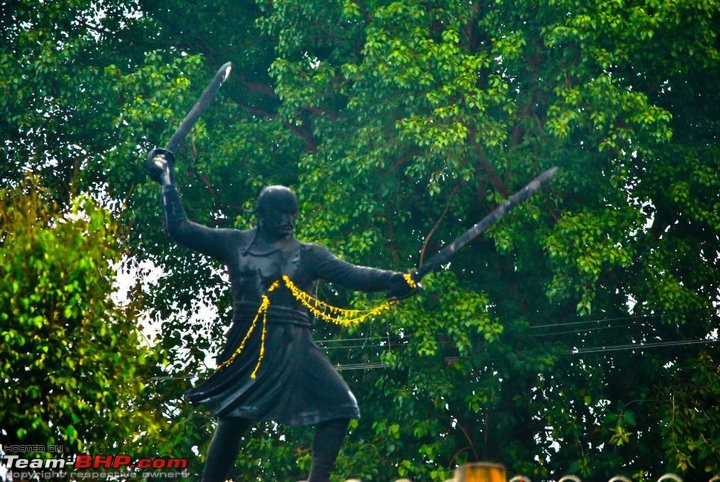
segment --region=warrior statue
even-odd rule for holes
[[[150,177],[162,186],[166,229],[172,239],[180,244],[216,259],[227,266],[233,297],[233,319],[226,342],[217,359],[218,369],[205,381],[185,394],[191,402],[205,405],[217,418],[218,424],[209,449],[202,478],[204,482],[225,481],[240,449],[241,439],[253,422],[270,420],[289,425],[315,425],[309,482],[328,481],[351,418],[360,417],[357,402],[350,389],[312,340],[311,319],[313,315],[323,317],[319,300],[313,300],[307,294],[317,280],[324,280],[360,291],[386,291],[390,299],[405,298],[419,292],[421,278],[444,265],[453,254],[503,217],[509,210],[523,202],[556,174],[557,168],[548,169],[436,254],[413,273],[402,273],[355,265],[341,260],[322,247],[297,240],[293,234],[299,205],[293,192],[283,185],[264,188],[257,199],[257,227],[246,230],[208,228],[188,220],[173,181],[174,150],[179,146],[230,74],[231,66],[230,61],[220,68],[163,149],[157,148],[149,151],[146,163]]]
[[[360,415],[356,400],[348,386],[313,341],[311,330],[312,310],[298,293],[309,293],[317,280],[325,280],[354,290],[369,291],[386,291],[390,298],[404,298],[417,292],[419,288],[407,274],[355,265],[340,259],[321,246],[300,241],[293,235],[299,206],[293,192],[285,186],[264,187],[257,200],[257,226],[247,230],[208,227],[189,221],[173,181],[173,154],[168,149],[154,149],[148,155],[149,176],[161,184],[166,227],[169,236],[178,243],[221,262],[228,268],[233,298],[233,318],[224,347],[217,358],[218,368],[207,380],[185,393],[191,402],[203,405],[217,417],[217,427],[210,445],[202,478],[204,482],[224,481],[230,472],[241,445],[242,437],[254,422],[269,421],[296,426],[314,425],[310,482],[328,481],[351,419]]]

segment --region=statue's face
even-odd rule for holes
[[[297,201],[293,193],[287,188],[280,186],[271,186],[263,191],[258,200],[258,212],[260,229],[266,234],[274,238],[285,238],[293,235],[296,220],[298,213],[298,208]]]

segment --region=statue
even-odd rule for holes
[[[311,331],[311,308],[300,294],[309,292],[316,280],[324,280],[356,290],[369,291],[386,291],[391,298],[404,298],[417,292],[419,287],[408,274],[355,265],[341,260],[319,245],[301,242],[293,235],[299,207],[294,193],[285,186],[264,187],[257,200],[257,227],[246,230],[211,228],[189,221],[173,182],[173,154],[167,149],[154,149],[148,155],[149,176],[162,185],[166,229],[170,237],[180,244],[216,259],[227,266],[233,298],[233,321],[224,347],[218,357],[218,369],[206,380],[185,394],[191,402],[204,405],[217,417],[218,424],[209,449],[202,482],[224,481],[240,449],[241,437],[254,422],[271,420],[283,424],[315,427],[312,445],[312,464],[308,482],[328,481],[351,419],[360,415],[356,399],[345,382],[313,342]]]

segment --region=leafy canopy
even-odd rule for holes
[[[0,395],[0,426],[12,444],[53,445],[66,447],[74,452],[81,450],[128,450],[136,439],[157,439],[159,426],[152,412],[139,409],[138,400],[146,388],[143,379],[157,359],[143,341],[137,323],[139,303],[120,305],[112,297],[116,263],[120,260],[119,228],[108,212],[86,196],[75,198],[64,214],[36,184],[37,179],[30,177],[15,189],[3,189],[0,194],[0,334],[2,338],[0,376],[4,388]]]
[[[38,172],[64,207],[75,192],[98,192],[118,216],[127,266],[150,260],[162,271],[159,281],[143,285],[144,308],[159,328],[156,349],[168,364],[158,367],[152,406],[175,422],[165,441],[184,453],[203,453],[213,424],[179,400],[182,390],[209,371],[203,361],[221,345],[230,306],[222,267],[169,244],[161,226],[157,188],[143,174],[144,152],[168,139],[214,72],[227,60],[235,64],[231,77],[177,156],[177,183],[193,220],[215,226],[252,226],[254,199],[262,185],[284,182],[296,190],[302,204],[299,237],[324,244],[350,261],[402,270],[415,267],[543,170],[557,164],[561,172],[551,185],[458,254],[444,270],[425,279],[425,291],[389,315],[347,333],[319,325],[315,334],[335,362],[365,369],[342,372],[358,397],[365,417],[354,424],[340,462],[340,474],[378,481],[391,474],[425,480],[446,480],[455,465],[475,459],[503,461],[511,471],[542,479],[567,472],[600,478],[621,472],[641,481],[673,469],[698,480],[720,469],[718,394],[718,264],[720,217],[718,147],[718,1],[494,1],[236,1],[87,1],[23,2],[1,14],[0,78],[5,185],[19,181],[25,168]],[[237,469],[260,480],[301,478],[309,463],[309,432],[264,424],[247,438]],[[323,285],[318,295],[337,304],[372,305],[376,300]]]

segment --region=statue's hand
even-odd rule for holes
[[[387,297],[392,300],[398,300],[410,297],[418,293],[422,290],[422,286],[415,273],[411,272],[406,274],[400,273],[395,274],[391,279],[389,288],[387,292]]]
[[[163,186],[165,186],[173,184],[173,176],[174,156],[172,152],[161,148],[155,148],[148,152],[146,160],[146,167],[149,177]]]

